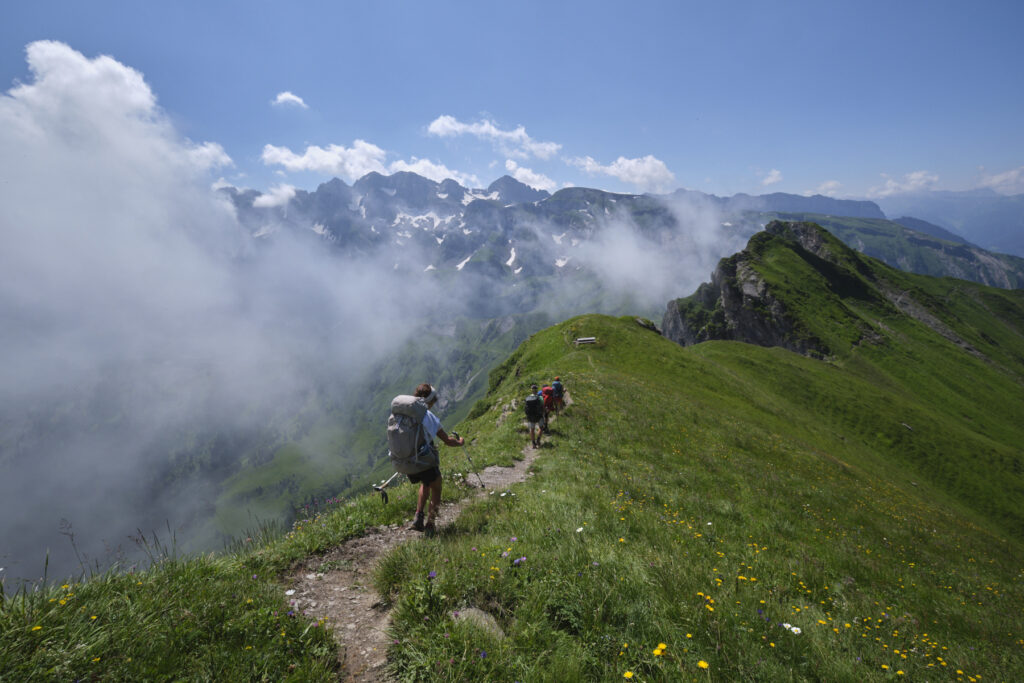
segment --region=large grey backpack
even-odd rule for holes
[[[407,395],[399,395],[392,400],[391,413],[388,419],[387,436],[390,460],[396,472],[404,474],[415,474],[439,465],[438,453],[432,442],[427,439],[423,423],[428,408],[425,399]]]

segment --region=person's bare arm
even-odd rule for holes
[[[457,446],[462,446],[464,443],[464,439],[460,437],[456,439],[450,436],[441,428],[439,428],[437,434],[438,438],[442,440],[446,445],[454,447]]]

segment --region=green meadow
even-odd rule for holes
[[[1021,296],[959,281],[901,274],[849,252],[849,263],[829,269],[777,237],[754,237],[759,269],[804,327],[831,349],[823,360],[737,342],[711,341],[684,349],[628,318],[583,315],[532,335],[489,376],[487,393],[455,428],[468,438],[475,465],[510,464],[529,442],[520,406],[530,384],[561,375],[572,400],[556,420],[527,481],[473,500],[450,527],[394,549],[375,570],[375,586],[394,609],[389,667],[397,680],[589,681],[882,680],[1014,681],[1024,679],[1024,419],[1024,303]],[[4,680],[330,680],[340,676],[330,624],[291,614],[280,578],[295,562],[363,533],[367,526],[408,521],[415,488],[403,483],[385,507],[373,492],[310,511],[287,532],[265,525],[217,556],[177,557],[168,548],[154,548],[151,569],[19,590],[5,596],[0,621],[0,671]],[[881,280],[904,291],[972,350],[901,313],[876,292]],[[446,502],[466,496],[467,459],[456,449],[442,449]],[[574,346],[581,336],[596,336],[596,345]],[[490,615],[490,625],[468,617],[481,611]]]

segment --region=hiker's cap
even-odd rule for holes
[[[539,387],[535,384],[532,384],[531,387],[532,390],[537,390],[538,388]]]
[[[557,376],[553,379],[556,381],[560,381],[560,377]]]
[[[430,394],[425,398],[425,402],[429,404],[437,400],[438,396],[436,389],[431,388]]]

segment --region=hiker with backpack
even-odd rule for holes
[[[546,385],[541,388],[540,394],[543,400],[544,406],[544,415],[542,427],[543,432],[547,433],[549,430],[549,417],[555,408],[555,402],[553,389],[550,385]]]
[[[443,429],[439,419],[430,410],[437,401],[437,392],[430,384],[424,383],[418,386],[413,396],[401,395],[392,400],[392,413],[388,421],[388,442],[391,461],[396,471],[407,475],[411,482],[420,484],[415,519],[411,529],[434,533],[437,514],[440,504],[442,488],[442,479],[439,467],[439,455],[433,439],[438,438],[450,447],[463,446],[464,438],[449,436]],[[428,514],[424,520],[424,509],[429,499]]]
[[[554,406],[556,414],[558,414],[560,410],[564,405],[564,387],[560,380],[560,377],[556,376],[551,386],[553,391],[554,399]]]
[[[541,430],[541,426],[544,419],[544,401],[538,390],[537,384],[532,384],[530,394],[524,399],[524,407],[527,421],[529,425],[531,444],[535,448],[540,448]]]

